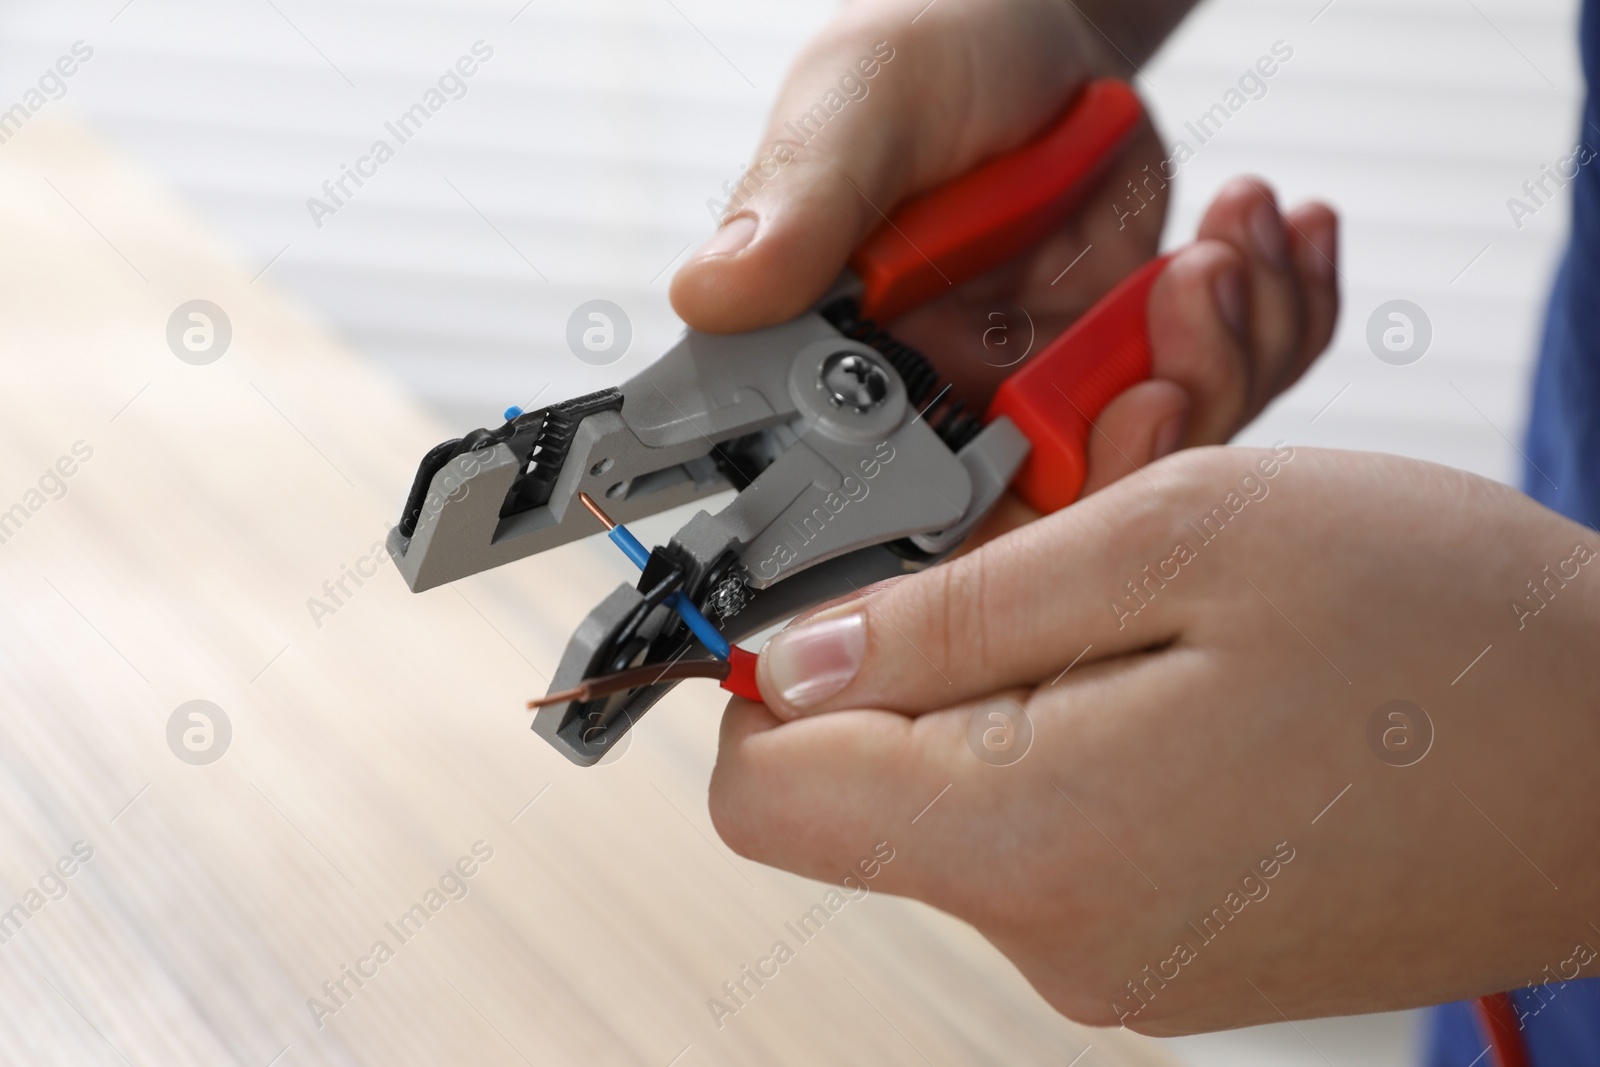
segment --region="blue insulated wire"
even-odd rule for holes
[[[726,661],[730,654],[729,642],[682,591],[676,591],[668,597],[664,603],[675,611],[688,627],[713,655]],[[650,552],[620,523],[610,529],[608,536],[642,571],[650,558]]]
[[[636,566],[643,570],[647,564],[651,553],[622,525],[618,524],[609,531],[608,536]]]

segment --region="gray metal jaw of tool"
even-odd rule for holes
[[[667,354],[620,387],[509,421],[501,430],[463,439],[431,470],[426,459],[401,524],[388,536],[391,555],[413,591],[428,589],[594,533],[597,525],[577,499],[585,491],[622,523],[746,483],[723,511],[697,513],[659,554],[683,569],[682,591],[716,618],[731,641],[750,635],[816,603],[879,579],[928,565],[952,550],[989,511],[1029,452],[1029,442],[1008,419],[993,420],[955,454],[912,406],[898,372],[877,350],[843,336],[821,313],[809,312],[776,327],[730,337],[688,331]],[[694,643],[668,606],[645,604],[645,593],[625,584],[595,608],[574,634],[552,681],[553,692],[617,667],[614,636],[635,615],[629,634],[650,647],[644,662],[661,661],[663,648],[691,652]],[[668,688],[666,683],[584,705],[548,705],[535,716],[534,729],[576,763],[593,764]]]
[[[745,586],[738,611],[730,616],[712,612],[729,641],[739,641],[823,601],[853,592],[880,580],[928,567],[953,550],[990,510],[1029,451],[1029,443],[1008,419],[995,420],[955,455],[917,416],[887,398],[880,408],[865,413],[825,404],[811,404],[810,418],[789,448],[717,516],[701,510],[678,532],[663,552],[689,572],[683,587],[700,607],[715,609],[719,590],[732,580]],[[666,682],[586,703],[566,702],[540,708],[533,729],[574,762],[587,766],[599,761],[672,685]],[[616,668],[614,635],[647,601],[641,589],[624,583],[591,612],[569,642],[551,684],[551,692],[572,688],[585,679]],[[667,662],[690,651],[694,641],[668,606],[651,607],[639,632],[651,649],[651,662]],[[827,360],[846,350],[836,343],[796,356],[794,384],[803,397]],[[890,368],[882,367],[894,390],[904,391]]]

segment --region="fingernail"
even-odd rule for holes
[[[1253,241],[1259,254],[1274,265],[1283,266],[1287,261],[1287,237],[1282,218],[1275,204],[1264,201],[1252,210],[1249,224]]]
[[[1307,266],[1317,280],[1325,282],[1332,280],[1336,271],[1337,257],[1337,232],[1336,225],[1330,224],[1314,231],[1308,236],[1311,250],[1307,256]]]
[[[1214,283],[1214,294],[1219,312],[1224,322],[1237,338],[1243,339],[1245,335],[1245,297],[1243,276],[1241,270],[1230,268],[1218,276]]]
[[[696,252],[692,258],[704,258],[735,254],[749,245],[754,238],[757,228],[757,220],[752,215],[739,215],[725,222]]]
[[[866,642],[864,616],[858,611],[843,616],[808,622],[780,632],[769,641],[762,654],[766,677],[785,706],[795,711],[805,711],[839,692],[856,676],[864,657]]]
[[[1179,448],[1186,426],[1188,415],[1181,412],[1170,416],[1161,422],[1156,429],[1152,448],[1153,454],[1152,459],[1159,459],[1174,452]]]

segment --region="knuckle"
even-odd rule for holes
[[[1302,290],[1292,277],[1284,275],[1259,279],[1255,287],[1259,296],[1256,302],[1254,340],[1252,345],[1256,359],[1260,364],[1254,377],[1257,388],[1274,385],[1279,365],[1295,356],[1304,332],[1306,314]]]
[[[935,643],[938,661],[947,667],[951,664],[961,643],[960,629],[965,614],[957,602],[961,586],[960,567],[951,567],[943,569],[939,581],[938,611],[932,615],[938,619],[938,633]]]
[[[1249,461],[1242,450],[1228,446],[1214,445],[1183,449],[1152,464],[1154,487],[1140,479],[1124,479],[1112,488],[1123,489],[1126,498],[1112,501],[1117,540],[1128,546],[1142,546],[1145,551],[1169,547],[1174,537],[1185,539],[1184,524],[1213,505],[1234,486],[1241,474],[1247,472]]]
[[[987,615],[978,599],[983,588],[986,553],[979,551],[933,568],[921,579],[907,582],[898,588],[910,596],[898,597],[886,639],[893,640],[897,631],[919,647],[922,654],[941,671],[947,673],[957,659],[970,654],[982,655],[986,646]]]

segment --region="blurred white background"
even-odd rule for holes
[[[0,12],[0,101],[12,102],[77,38],[95,50],[55,108],[77,111],[184,194],[269,284],[287,291],[436,410],[453,433],[496,420],[507,403],[548,402],[620,381],[664,349],[680,327],[664,296],[673,266],[712,229],[705,201],[739,173],[790,56],[834,7],[820,0],[173,0],[10,0]],[[1268,175],[1290,202],[1315,194],[1336,203],[1344,215],[1345,310],[1332,352],[1243,435],[1246,440],[1375,449],[1424,457],[1515,482],[1530,367],[1546,286],[1567,227],[1564,199],[1516,227],[1505,202],[1578,139],[1574,0],[1216,0],[1204,4],[1137,82],[1169,138],[1215,101],[1276,40],[1295,49],[1263,98],[1249,104],[1182,170],[1167,242],[1184,241],[1217,184],[1240,171]],[[1415,1015],[1273,1027],[1172,1043],[1193,1064],[1406,1064],[1414,1056]],[[333,217],[316,226],[306,204],[480,38],[495,50],[462,99],[450,103]],[[596,296],[622,304],[634,322],[634,345],[621,363],[598,369],[573,360],[563,342],[568,313]],[[1379,304],[1399,297],[1419,303],[1433,323],[1433,346],[1418,364],[1390,367],[1368,351],[1365,322]]]

